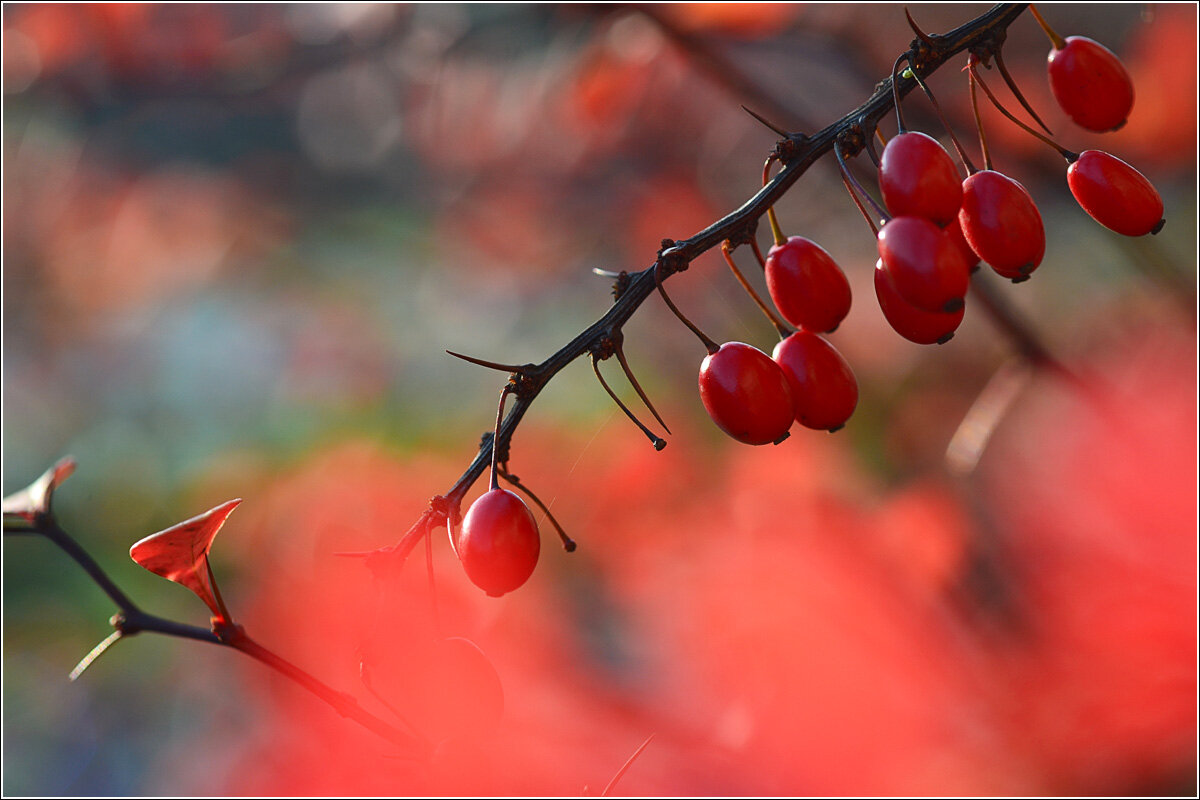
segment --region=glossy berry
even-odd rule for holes
[[[499,596],[520,587],[530,577],[538,560],[540,543],[537,526],[533,516],[521,498],[511,491],[495,488],[476,499],[464,517],[460,533],[453,543],[457,554],[470,580],[492,596]]]
[[[967,263],[969,272],[973,273],[979,268],[980,258],[967,241],[957,216],[954,221],[946,225],[944,229],[947,233]]]
[[[1133,105],[1134,95],[1133,85],[1120,59],[1104,46],[1087,37],[1072,36],[1065,39],[1065,46],[1051,51],[1048,58],[1048,73],[1051,89],[1060,107],[1080,126],[1088,130],[1099,132],[1115,130],[1124,125]]]
[[[958,213],[962,195],[961,176],[947,151],[933,138],[923,133],[912,131],[899,134],[888,141],[881,158],[879,182],[885,204],[892,216],[913,216],[926,218],[941,226],[948,224]]]
[[[728,342],[703,360],[699,374],[699,390],[702,403],[715,423],[726,433],[740,442],[757,445],[779,442],[787,436],[794,414],[792,399],[787,379],[779,365],[756,347],[737,342]]]
[[[893,217],[880,231],[878,237],[879,255],[897,290],[906,301],[920,309],[933,312],[956,310],[961,307],[969,284],[969,269],[965,258],[947,233],[929,220],[918,217]]]
[[[1139,236],[1159,231],[1163,222],[1163,201],[1153,185],[1137,170],[1125,162],[1103,151],[1087,150],[1067,169],[1067,177],[1070,190],[1082,208],[1099,223],[1116,232],[1129,236]]]
[[[779,342],[774,349],[773,358],[782,368],[791,389],[796,421],[808,428],[833,431],[842,428],[855,410],[858,398],[858,386],[852,370],[838,351],[821,336],[810,331],[797,331]]]
[[[876,264],[874,282],[876,294],[881,309],[890,326],[904,338],[918,344],[943,344],[951,339],[964,318],[965,306],[953,312],[928,312],[917,308],[906,302],[896,290],[880,259]]]
[[[999,274],[1018,282],[1026,279],[1041,262],[1045,252],[1045,233],[1041,217],[1031,197],[1020,183],[996,171],[984,170],[972,174],[963,184],[963,203],[959,218],[962,230],[972,250]]]
[[[851,304],[851,290],[846,276],[826,251],[814,242],[803,237],[793,235],[784,244],[772,246],[765,261],[765,279],[770,296],[780,312],[791,324],[811,331],[832,332],[848,314]]]

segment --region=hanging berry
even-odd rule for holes
[[[1053,45],[1047,61],[1049,84],[1058,104],[1078,126],[1094,132],[1105,132],[1121,128],[1126,122],[1134,101],[1134,89],[1130,78],[1120,59],[1110,50],[1090,38],[1079,36],[1062,37],[1054,31],[1036,9],[1031,7],[1031,11]]]
[[[924,133],[909,131],[898,134],[888,141],[881,158],[879,170],[879,184],[886,207],[893,216],[912,216],[926,218],[943,227],[956,218],[962,199],[961,177],[951,157],[939,142]]]
[[[1160,195],[1151,183],[1137,170],[1125,162],[1103,151],[1089,150],[1084,152],[1068,167],[1067,178],[1071,192],[1082,208],[1099,223],[1116,232],[1129,236],[1140,236],[1160,230],[1165,221],[1163,217],[1164,206]]]
[[[752,345],[729,341],[703,359],[698,380],[701,401],[713,421],[726,433],[738,441],[752,445],[778,443],[787,437],[794,415],[793,403],[787,379],[781,366]]]
[[[1018,282],[1028,278],[1041,262],[1045,248],[1045,233],[1041,217],[1031,197],[1020,183],[994,170],[981,170],[970,176],[963,184],[963,204],[959,217],[962,230],[973,251],[999,274]]]
[[[880,257],[901,296],[913,306],[929,312],[950,312],[962,307],[969,283],[969,269],[966,260],[948,234],[931,221],[918,217],[894,217],[883,226],[878,235],[878,249]]]
[[[522,499],[512,491],[493,488],[472,503],[463,521],[455,546],[455,550],[470,580],[489,595],[498,597],[523,585],[532,574],[539,558],[540,540],[535,519]]]
[[[815,333],[802,330],[792,334],[778,343],[773,352],[774,361],[780,365],[790,387],[792,400],[795,408],[795,420],[806,427],[817,430],[835,431],[843,427],[856,408],[858,397],[858,386],[852,370],[838,351],[822,337]]]
[[[832,332],[847,315],[851,306],[851,290],[846,276],[829,254],[815,242],[800,236],[792,236],[782,243],[773,245],[769,251],[765,263],[765,279],[770,296],[784,318],[793,325],[816,332]]]
[[[965,306],[953,312],[931,312],[920,310],[904,300],[897,291],[881,259],[876,265],[874,273],[874,285],[880,308],[891,327],[904,338],[918,344],[943,344],[951,339],[964,318]]]

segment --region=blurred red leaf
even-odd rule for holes
[[[62,459],[44,473],[33,483],[24,489],[3,499],[3,514],[19,516],[32,523],[35,517],[50,510],[53,493],[57,487],[61,483],[74,472],[76,465],[74,458],[68,456]]]
[[[151,535],[135,543],[130,550],[130,556],[137,563],[152,572],[188,588],[207,604],[217,618],[226,622],[232,621],[224,610],[208,566],[208,554],[215,537],[232,511],[242,502],[240,498],[228,501],[202,514]]]

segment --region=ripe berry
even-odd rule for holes
[[[808,428],[835,431],[844,426],[856,407],[858,396],[858,386],[852,370],[838,351],[818,334],[801,330],[778,342],[773,353],[774,360],[781,366],[790,386],[796,421]]]
[[[1115,130],[1123,126],[1132,107],[1134,98],[1133,85],[1119,58],[1104,46],[1086,36],[1066,37],[1064,47],[1052,49],[1048,57],[1048,73],[1051,89],[1061,108],[1079,125],[1088,130],[1099,132]]]
[[[494,488],[475,500],[464,517],[460,533],[453,543],[457,554],[470,580],[492,596],[499,596],[520,587],[531,576],[538,559],[540,544],[537,526],[533,516],[521,498],[511,491]]]
[[[996,171],[982,170],[971,175],[963,184],[963,203],[959,218],[962,230],[972,250],[999,274],[1018,282],[1026,279],[1042,260],[1045,248],[1045,233],[1041,217],[1031,197],[1020,183]]]
[[[794,325],[809,330],[821,332],[832,332],[848,314],[851,304],[851,290],[847,279],[842,271],[825,250],[812,241],[800,236],[792,236],[782,244],[772,246],[765,261],[765,279],[770,296],[784,318]]]
[[[906,301],[920,309],[932,312],[948,312],[961,308],[969,283],[969,269],[965,258],[948,234],[931,221],[917,217],[895,217],[884,225],[878,236],[879,255],[897,290]]]
[[[907,303],[899,294],[881,260],[876,265],[874,276],[875,291],[881,309],[888,322],[895,331],[908,340],[920,344],[943,344],[951,339],[964,318],[965,306],[953,312],[926,312]]]
[[[786,438],[793,419],[794,411],[788,381],[779,365],[756,347],[737,342],[728,342],[707,356],[702,363],[698,379],[701,400],[713,421],[726,433],[741,442],[753,445],[776,443]]]
[[[961,177],[952,159],[939,142],[924,133],[910,131],[899,134],[888,141],[881,158],[879,173],[879,184],[886,205],[892,216],[913,216],[926,218],[941,226],[948,224],[958,213],[962,196]]]
[[[956,217],[954,221],[946,225],[944,229],[952,240],[966,261],[970,273],[974,273],[979,267],[980,259],[967,241],[960,220]]]
[[[1157,232],[1163,224],[1163,201],[1153,185],[1137,170],[1125,162],[1103,151],[1087,150],[1067,170],[1068,183],[1072,193],[1082,208],[1099,223],[1116,232],[1129,236],[1138,236]]]

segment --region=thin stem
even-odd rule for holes
[[[655,283],[658,291],[669,308],[677,317],[684,324],[697,336],[710,354],[717,352],[721,348],[716,343],[689,320],[673,303],[665,291],[662,284],[661,269],[655,267]]]
[[[492,438],[492,448],[490,482],[490,489],[494,491],[498,488],[497,473],[497,466],[499,447],[499,433],[503,417],[503,412],[506,398],[512,390],[512,384],[509,383],[502,389],[499,400],[494,434]]]
[[[767,215],[775,245],[782,245],[786,242],[786,238],[782,231],[776,216],[773,205],[767,209]],[[766,186],[769,182],[770,167],[774,161],[778,160],[778,156],[773,154],[765,162],[763,170],[763,185]]]
[[[624,354],[622,342],[618,339],[614,348],[614,352],[627,378],[645,405],[655,418],[668,434],[672,434],[670,430],[651,402],[633,373]]]
[[[969,68],[968,73],[969,93],[984,162],[984,170],[992,171],[992,162],[987,142],[982,118],[977,101],[977,84],[974,70]],[[975,58],[973,54],[968,57],[968,67],[972,64]]]
[[[206,553],[203,557],[210,585],[223,622],[233,624],[232,616],[229,612],[220,592],[219,587],[212,570],[211,563]]]
[[[877,213],[880,219],[887,221],[892,217],[874,199],[866,190],[849,170],[842,155],[840,142],[834,144],[835,157],[842,172],[844,181],[848,180],[866,199]],[[868,224],[872,223],[868,216]],[[862,207],[856,200],[856,204]]]
[[[750,240],[750,245],[760,267],[764,270],[766,265],[765,259],[756,239],[752,238]]]
[[[1078,160],[1079,155],[1065,149],[1049,138],[1030,127],[1011,114],[999,101],[978,73],[976,60],[972,59],[967,63],[971,74],[996,108],[1009,120],[1033,136],[1059,152],[1069,163]]]
[[[125,633],[121,630],[117,629],[93,648],[72,670],[68,677],[70,681],[75,682],[84,672],[88,667],[115,643],[124,637]]]
[[[1001,75],[1010,90],[1022,106],[1047,134],[1052,134],[1052,132],[1035,111],[1025,97],[1008,71],[1004,62],[1001,50],[997,49],[995,53],[995,61]]]
[[[549,509],[534,492],[524,485],[517,476],[503,469],[501,476],[532,500],[544,513],[555,529],[564,547],[567,552],[574,552],[577,548],[576,542],[570,538]]]
[[[626,415],[649,439],[656,450],[661,450],[666,446],[666,442],[651,431],[632,412],[620,399],[605,380],[598,367],[598,358],[593,354],[591,361],[596,376],[604,389],[618,406]]]
[[[878,237],[878,228],[847,178],[844,174],[842,178],[843,183],[852,199],[860,211],[875,236]]]
[[[747,292],[758,307],[767,317],[780,335],[781,339],[785,339],[793,332],[764,302],[755,290],[748,282],[733,259],[729,241],[720,246],[723,257],[743,289]]]
[[[39,520],[38,531],[62,550],[83,569],[97,586],[107,595],[121,611],[127,614],[142,614],[140,610],[133,602],[107,575],[89,553],[61,528],[52,516],[43,515]]]
[[[352,720],[389,741],[407,748],[419,747],[424,743],[412,735],[393,726],[363,709],[351,695],[335,690],[285,659],[266,649],[243,634],[232,642],[232,646],[299,684],[334,708],[339,714]]]
[[[606,797],[614,789],[616,785],[654,738],[654,734],[651,734],[631,755],[621,767],[617,771],[601,793],[600,797]]]
[[[1053,30],[1046,20],[1044,19],[1033,4],[1029,4],[1029,9],[1032,14],[1039,25],[1049,38],[1055,50],[1062,50],[1066,45],[1066,40]]]
[[[910,61],[910,70],[914,78],[931,103],[938,117],[949,136],[969,176],[976,171],[954,131],[934,95],[922,78],[920,77]]]
[[[901,61],[907,60],[911,65],[910,52],[907,51],[899,56],[894,63],[891,74],[891,88],[893,95],[893,99],[897,121],[898,133],[903,133],[908,131],[903,119],[901,98],[898,71]]]

